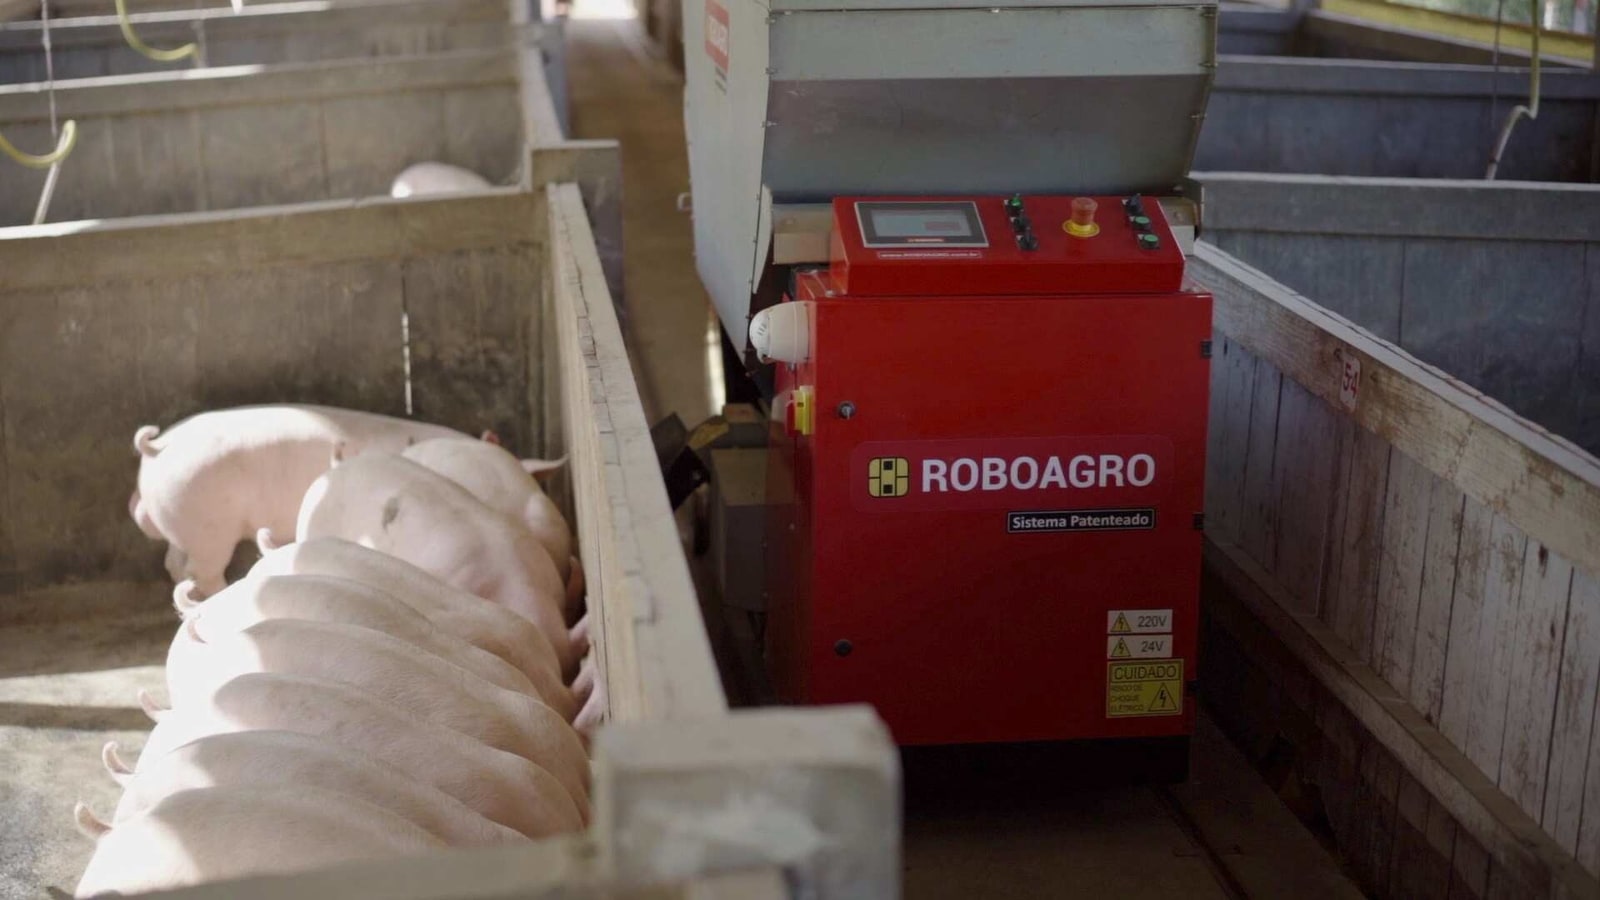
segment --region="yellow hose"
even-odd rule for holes
[[[46,169],[63,160],[69,155],[75,145],[76,137],[76,124],[74,120],[70,120],[65,123],[57,146],[52,152],[42,155],[29,154],[19,150],[0,133],[0,151],[13,160],[28,168]]]
[[[198,49],[196,44],[190,43],[171,50],[160,50],[149,46],[142,41],[134,31],[126,9],[126,0],[115,0],[120,27],[126,41],[132,49],[150,59],[162,62],[174,62],[195,55]]]

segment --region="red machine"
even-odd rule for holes
[[[1158,203],[1134,197],[1067,197],[836,198],[830,267],[797,274],[794,295],[755,318],[751,339],[779,364],[770,458],[767,660],[780,701],[809,704],[871,702],[903,745],[1183,736],[1192,732],[1212,297],[1183,285],[1184,257]]]

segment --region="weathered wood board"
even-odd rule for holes
[[[1376,809],[1390,809],[1392,783],[1400,784],[1401,833],[1413,848],[1426,846],[1421,835],[1451,830],[1427,819],[1448,816],[1457,831],[1453,844],[1462,896],[1526,896],[1600,890],[1587,822],[1600,816],[1590,782],[1600,750],[1595,720],[1600,654],[1593,621],[1600,570],[1600,462],[1475,392],[1204,244],[1191,259],[1193,276],[1216,294],[1216,342],[1227,354],[1212,375],[1220,416],[1212,423],[1210,472],[1212,565],[1231,572],[1231,588],[1255,592],[1254,609],[1272,619],[1293,655],[1354,715],[1376,751],[1361,750],[1353,783],[1379,793]],[[1353,813],[1329,797],[1329,817],[1369,888],[1381,896],[1412,896],[1393,860],[1379,859],[1396,835],[1392,816],[1371,821],[1358,794]],[[1416,780],[1443,809],[1429,814],[1407,779]],[[1289,533],[1317,544],[1286,554]],[[1276,522],[1276,537],[1263,535],[1252,519]],[[1398,783],[1386,771],[1390,757],[1405,771]],[[1304,401],[1332,424],[1292,407]],[[1259,472],[1262,459],[1275,460],[1270,480]],[[1259,486],[1266,479],[1284,486],[1275,493]],[[1487,856],[1480,867],[1468,838]],[[1226,514],[1240,497],[1243,515]],[[1323,578],[1307,578],[1320,561]],[[1248,354],[1251,366],[1228,361]]]

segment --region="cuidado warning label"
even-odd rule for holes
[[[1108,663],[1107,688],[1107,718],[1180,715],[1183,708],[1183,677],[1184,659],[1152,661],[1113,661]]]

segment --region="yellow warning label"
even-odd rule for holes
[[[1107,718],[1178,715],[1183,709],[1183,675],[1184,659],[1147,661],[1109,662],[1107,680]]]
[[[1117,638],[1110,651],[1109,658],[1118,659],[1124,659],[1132,656],[1124,638]]]
[[[1109,630],[1110,634],[1126,634],[1132,631],[1125,614],[1118,612],[1116,617]]]

